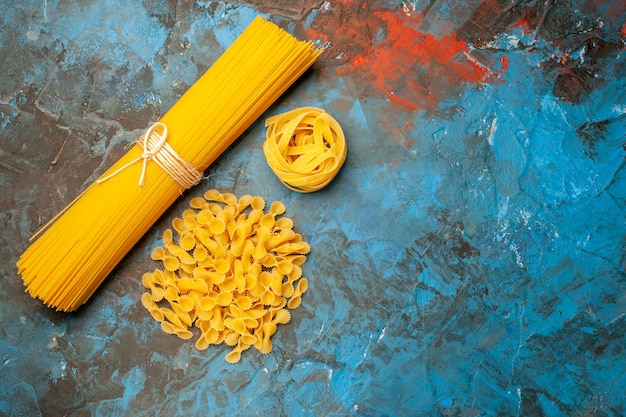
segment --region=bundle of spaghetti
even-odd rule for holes
[[[85,303],[116,266],[183,191],[201,180],[203,172],[298,78],[310,67],[322,51],[311,42],[302,41],[262,17],[256,17],[207,71],[133,147],[35,235],[32,243],[18,260],[17,265],[28,293],[56,310],[72,312]],[[173,164],[173,170],[164,169]]]

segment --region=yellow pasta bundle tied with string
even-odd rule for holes
[[[197,329],[196,349],[205,350],[211,345],[225,343],[233,348],[224,358],[231,363],[239,362],[242,352],[253,346],[265,355],[272,350],[271,338],[277,330],[277,325],[289,323],[291,316],[289,310],[299,307],[303,293],[308,289],[308,280],[302,276],[302,266],[310,249],[309,245],[293,228],[293,220],[282,216],[286,209],[283,203],[274,201],[266,212],[262,197],[246,195],[239,198],[232,194],[211,190],[201,197],[191,199],[190,208],[172,222],[175,233],[169,228],[163,234],[163,245],[153,249],[152,258],[163,263],[163,268],[143,275],[142,284],[149,291],[142,294],[142,304],[161,325],[163,331],[186,340],[194,337],[193,326]]]
[[[110,272],[184,190],[198,183],[202,178],[202,172],[238,137],[301,75],[310,67],[322,51],[310,42],[301,41],[267,20],[257,16],[207,71],[155,125],[151,126],[128,152],[35,235],[35,240],[16,263],[29,295],[40,299],[47,305],[58,310],[73,311],[86,302]]]
[[[339,171],[345,161],[347,154],[347,147],[344,134],[338,122],[324,110],[313,107],[305,107],[290,111],[280,115],[274,116],[266,120],[267,133],[263,148],[268,165],[285,186],[294,191],[305,193],[317,191],[330,183]]]

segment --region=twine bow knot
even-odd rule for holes
[[[168,131],[167,127],[164,123],[158,122],[150,126],[144,134],[141,139],[136,141],[144,150],[138,157],[124,165],[112,173],[97,180],[96,183],[101,183],[109,179],[135,163],[142,161],[142,170],[138,183],[139,187],[143,186],[148,162],[151,160],[156,163],[184,188],[190,188],[198,183],[202,178],[202,173],[197,170],[190,164],[179,156],[167,142]],[[161,134],[156,130],[161,127]]]

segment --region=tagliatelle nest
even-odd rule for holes
[[[152,258],[163,263],[164,269],[142,275],[142,285],[150,291],[142,294],[142,304],[161,325],[163,331],[186,340],[194,337],[193,326],[200,330],[196,344],[196,349],[205,350],[210,345],[224,343],[234,348],[224,358],[231,363],[238,362],[243,351],[253,346],[265,355],[272,350],[271,336],[276,332],[278,325],[288,323],[291,317],[289,310],[300,306],[302,294],[307,290],[308,280],[302,277],[302,265],[310,248],[300,234],[294,232],[292,219],[280,216],[286,211],[282,202],[273,202],[268,211],[264,212],[265,202],[261,197],[243,196],[239,199],[232,194],[212,190],[191,200],[189,209],[171,223],[175,232],[168,228],[163,234],[163,245],[152,250]]]
[[[267,128],[263,149],[268,165],[274,173],[285,186],[294,191],[308,193],[320,190],[330,183],[337,174],[346,160],[347,152],[347,144],[341,127],[337,121],[329,114],[325,110],[313,107],[303,107],[268,118],[265,124]]]

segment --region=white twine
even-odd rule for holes
[[[202,174],[190,164],[179,156],[170,145],[166,142],[168,133],[167,126],[161,122],[157,122],[150,126],[148,129],[137,143],[144,149],[141,155],[105,177],[99,178],[96,182],[101,183],[111,178],[130,166],[138,162],[142,161],[142,169],[138,184],[141,187],[144,183],[145,175],[148,161],[152,160],[156,163],[184,188],[190,188],[198,183],[202,178]],[[159,134],[155,129],[162,128],[162,133]]]

